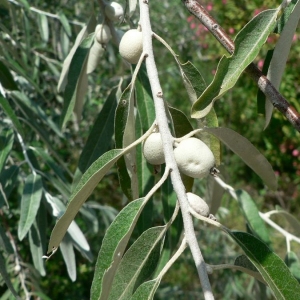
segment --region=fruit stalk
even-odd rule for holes
[[[200,281],[203,289],[205,300],[210,300],[214,299],[210,283],[208,277],[205,263],[197,241],[193,225],[193,221],[189,211],[189,206],[184,186],[181,179],[174,155],[172,146],[173,142],[173,138],[169,130],[165,108],[164,104],[163,95],[154,58],[152,43],[152,36],[151,21],[150,23],[148,0],[139,0],[140,10],[140,17],[143,35],[143,47],[146,58],[146,67],[154,101],[156,116],[156,120],[162,137],[164,153],[167,167],[171,168],[171,178],[174,190],[179,201],[183,219],[185,235],[188,244],[191,250],[192,255],[196,265]]]

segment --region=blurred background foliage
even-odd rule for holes
[[[89,86],[82,119],[78,125],[73,119],[61,134],[57,127],[63,103],[62,95],[57,93],[57,85],[63,61],[73,44],[78,33],[93,12],[100,13],[97,4],[90,1],[50,1],[34,0],[30,1],[0,0],[0,72],[3,65],[12,73],[18,91],[30,99],[29,107],[37,105],[41,110],[32,114],[15,96],[7,95],[24,128],[26,146],[44,149],[59,165],[70,187],[80,154],[95,120],[111,88],[117,85],[121,77],[131,75],[122,62],[115,45],[109,45],[96,71],[89,78]],[[227,182],[236,188],[243,187],[252,195],[261,211],[273,209],[277,204],[299,217],[299,195],[300,155],[299,134],[280,113],[275,111],[269,127],[264,131],[264,118],[256,112],[256,100],[257,88],[250,78],[243,74],[234,88],[217,101],[215,107],[220,126],[230,127],[249,139],[269,160],[278,176],[279,188],[275,193],[267,190],[258,177],[237,157],[224,147],[222,151],[222,170]],[[30,290],[43,299],[88,299],[95,264],[76,252],[77,270],[77,280],[71,283],[61,254],[56,254],[46,265],[46,276],[42,276],[34,269],[27,239],[19,242],[17,238],[17,225],[19,218],[20,199],[25,178],[30,171],[24,160],[20,144],[15,142],[6,166],[18,165],[19,172],[13,183],[8,199],[9,209],[0,195],[1,225],[15,245],[23,272],[19,273],[12,255],[4,255],[11,279],[17,290],[21,290],[21,275],[25,277]],[[211,82],[219,60],[226,52],[203,26],[187,12],[180,1],[165,1],[151,0],[150,4],[153,30],[167,41],[178,55],[181,62],[191,61],[200,71],[207,83]],[[98,253],[104,233],[117,211],[121,209],[126,201],[119,187],[116,169],[112,169],[89,199],[88,211],[92,216],[81,214],[75,220],[86,235],[94,255]],[[210,1],[200,1],[232,38],[252,17],[262,10],[278,6],[281,1],[257,1],[222,0]],[[165,277],[155,299],[201,299],[202,293],[190,253],[186,250],[184,254],[172,267]],[[173,107],[177,107],[189,115],[190,104],[176,64],[167,49],[154,40],[154,49],[165,98]],[[229,270],[215,271],[211,278],[216,299],[253,299],[259,287],[249,276]],[[233,262],[239,250],[221,233],[196,222],[197,233],[205,259],[212,264]],[[298,100],[300,95],[300,74],[299,70],[300,36],[298,31],[295,37],[280,89],[281,93],[300,111]],[[220,221],[229,228],[246,230],[237,202],[225,194],[218,215]],[[43,177],[44,187],[52,195],[61,195],[60,190],[53,184],[54,172],[40,156],[35,155],[41,173],[49,175]],[[276,36],[271,36],[255,62],[261,67],[267,51],[276,42]],[[284,239],[272,230],[271,237],[278,253],[283,255]],[[0,278],[0,300],[13,298]],[[9,126],[7,116],[0,109],[0,131],[4,132]],[[195,189],[200,195],[205,193],[204,182],[195,182]],[[47,238],[56,220],[47,215]],[[128,29],[128,25],[123,23],[115,26],[124,30]],[[137,11],[133,17],[135,25],[139,21]],[[299,245],[292,249],[300,256]],[[66,205],[67,197],[62,195],[61,199]],[[30,122],[31,118],[36,118],[36,124]],[[267,290],[267,299],[273,298]]]

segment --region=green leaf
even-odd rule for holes
[[[114,132],[113,133],[113,128],[115,112],[117,106],[116,91],[115,87],[110,93],[105,102],[95,122],[83,149],[79,159],[78,166],[78,171],[80,176],[89,168],[91,164],[103,154],[111,148],[112,137]]]
[[[131,122],[132,124],[131,118],[133,117],[132,112],[132,103],[133,91],[130,84],[123,92],[121,96],[116,110],[115,117],[115,126],[114,124],[115,132],[115,138],[116,148],[122,148],[127,145],[125,141],[128,131],[129,127],[131,128]],[[129,174],[131,170],[128,170],[126,162],[123,156],[117,163],[118,177],[119,175],[119,182],[123,192],[130,201],[133,199],[132,183],[130,174]],[[131,140],[133,136],[128,136],[128,139]],[[133,129],[130,130],[134,131]],[[134,157],[131,158],[134,159]]]
[[[17,300],[21,300],[11,282],[9,274],[7,273],[5,261],[3,257],[1,251],[0,254],[0,273],[2,277],[2,278],[11,292]]]
[[[24,135],[23,129],[14,111],[9,103],[5,98],[0,95],[0,103],[1,105],[3,110],[10,119],[12,122],[15,128],[21,136],[25,136]]]
[[[0,173],[1,173],[3,168],[4,168],[6,161],[9,155],[13,145],[14,137],[14,133],[12,129],[10,128],[4,128],[0,134]]]
[[[72,58],[69,69],[67,79],[67,83],[64,92],[64,104],[60,124],[63,129],[66,123],[69,119],[75,106],[76,101],[78,96],[82,96],[81,89],[83,87],[80,83],[82,82],[83,76],[84,71],[86,77],[86,71],[85,69],[86,65],[86,61],[89,50],[93,42],[94,34],[90,34],[81,42],[79,46],[76,50]]]
[[[285,261],[286,264],[289,268],[294,277],[300,282],[300,264],[299,260],[297,256],[294,252],[291,251],[286,254]]]
[[[75,255],[72,242],[70,237],[67,235],[65,235],[60,245],[60,249],[63,256],[63,258],[67,267],[67,271],[70,278],[73,283],[74,281],[75,283],[77,274],[76,273],[76,262]]]
[[[108,296],[111,289],[112,281],[126,248],[129,239],[132,232],[143,207],[145,203],[143,198],[141,198],[129,203],[119,214],[107,230],[102,242],[102,245],[98,255],[94,276],[91,289],[91,300],[106,299]]]
[[[57,13],[60,21],[64,29],[68,36],[69,37],[71,37],[72,33],[70,25],[68,20],[65,15],[62,11],[60,11]]]
[[[136,290],[134,294],[130,299],[131,300],[142,300],[140,299],[147,300],[152,300],[154,297],[154,295],[160,283],[161,279],[162,278],[157,278],[150,281],[148,281],[139,286],[137,290]]]
[[[256,272],[258,272],[257,268],[256,268],[246,255],[241,255],[237,257],[234,262],[234,265],[242,267],[250,270]]]
[[[207,86],[201,74],[197,68],[189,61],[188,62],[184,64],[180,64],[183,81],[188,94],[191,102],[193,104],[206,88]]]
[[[27,233],[32,225],[36,217],[39,208],[42,195],[43,191],[43,187],[42,180],[41,176],[37,174],[30,174],[26,179],[21,200],[21,212],[19,224],[18,229],[18,237],[21,242]]]
[[[14,80],[13,76],[11,75],[10,71],[3,62],[0,61],[0,82],[3,87],[8,90],[18,90],[18,87]]]
[[[286,220],[292,227],[294,231],[297,236],[300,236],[300,221],[294,216],[288,212],[282,209],[281,207],[277,206],[276,207],[276,211],[272,211],[273,214],[279,214],[283,215]]]
[[[204,128],[205,131],[210,133],[215,136],[228,147],[244,161],[265,183],[270,189],[276,190],[277,186],[277,182],[276,177],[271,165],[267,160],[247,139],[236,132],[228,128],[223,128],[219,127],[217,128]]]
[[[242,211],[250,227],[252,232],[265,243],[271,246],[271,242],[269,237],[269,233],[262,218],[259,216],[259,212],[256,205],[253,200],[247,192],[243,190],[237,190],[236,193],[238,201],[240,205]]]
[[[265,10],[253,18],[238,34],[235,40],[235,51],[233,55],[229,57],[223,56],[218,65],[215,77],[212,82],[198,99],[192,106],[192,118],[201,118],[208,114],[212,107],[215,100],[219,98],[227,91],[234,86],[240,76],[247,66],[254,60],[270,33],[274,30],[276,23],[279,10],[277,9],[273,9],[271,10]]]
[[[29,240],[30,250],[34,266],[37,269],[41,276],[45,276],[46,274],[44,263],[43,255],[45,254],[45,248],[43,248],[43,243],[42,245],[41,237],[38,225],[37,224],[35,220],[29,230]]]
[[[48,42],[49,38],[49,28],[47,16],[43,14],[39,13],[37,14],[38,18],[38,26],[42,40],[46,43]]]
[[[58,84],[57,88],[58,92],[60,92],[64,91],[67,83],[70,66],[71,62],[76,51],[80,44],[83,40],[89,33],[93,33],[96,25],[96,20],[94,15],[92,15],[89,20],[87,24],[81,30],[78,34],[72,48],[67,56],[64,61],[63,66]]]
[[[274,32],[275,33],[281,34],[281,33],[283,30],[290,17],[290,16],[294,10],[296,5],[298,4],[299,0],[292,0],[284,10],[278,21],[275,29]],[[286,2],[288,2],[287,0]]]
[[[123,300],[128,299],[132,296],[134,289],[138,286],[152,274],[157,264],[160,255],[161,247],[161,243],[166,231],[166,226],[159,227],[153,227],[144,232],[133,244],[126,252],[122,259],[114,278],[108,300]]]
[[[10,241],[0,223],[0,249],[9,254],[13,254],[14,252],[14,251],[10,242]]]
[[[63,216],[59,219],[54,228],[51,235],[48,248],[48,252],[50,252],[54,249],[58,248],[59,245],[69,226],[75,217],[78,212],[80,208],[90,195],[93,191],[99,182],[116,161],[124,154],[124,150],[117,149],[113,149],[105,153],[94,162],[83,175],[81,179],[71,195],[66,211]]]
[[[271,59],[267,75],[267,77],[276,89],[279,90],[279,88],[285,68],[290,51],[293,40],[294,35],[299,21],[300,11],[300,1],[295,6],[292,13],[290,14],[289,18],[285,24],[283,29],[277,42]],[[266,105],[266,113],[265,128],[267,127],[270,121],[272,115],[273,107],[271,101],[267,100]]]
[[[18,182],[17,180],[19,169],[20,168],[14,165],[4,170],[0,173],[0,180],[2,188],[2,190],[0,190],[0,208],[5,204],[9,207],[8,199],[14,187]]]
[[[245,253],[261,274],[263,278],[267,283],[273,292],[277,300],[285,299],[286,300],[295,300],[299,299],[300,295],[300,285],[294,277],[284,262],[274,253],[270,249],[270,248],[259,239],[250,234],[243,232],[232,232],[229,230],[226,231],[244,251]]]

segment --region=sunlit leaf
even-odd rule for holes
[[[88,56],[87,64],[87,68],[86,73],[89,74],[93,72],[99,65],[100,60],[103,55],[105,51],[105,50],[101,44],[100,44],[96,41],[95,40],[91,48],[90,49]]]
[[[47,43],[49,39],[49,28],[47,16],[41,13],[39,13],[37,14],[38,20],[38,26],[42,40]]]
[[[129,299],[133,293],[135,288],[150,276],[156,267],[160,255],[161,247],[161,243],[166,231],[166,226],[159,227],[154,227],[149,229],[142,234],[125,253],[122,259],[114,278],[110,294],[108,299],[113,300],[117,299],[122,300]]]
[[[60,249],[67,268],[67,271],[70,278],[73,282],[76,281],[77,274],[76,271],[76,262],[75,255],[72,242],[69,236],[67,235],[65,235],[60,245]]]
[[[139,286],[133,295],[130,299],[131,300],[141,300],[139,299],[148,300],[152,300],[154,297],[154,295],[160,283],[161,279],[162,278],[157,278],[150,281],[148,281]]]
[[[102,242],[101,248],[99,252],[95,270],[94,277],[91,289],[91,300],[107,299],[111,288],[113,278],[119,265],[131,234],[139,216],[144,203],[144,197],[131,202],[118,214],[116,218],[107,230]]]
[[[92,15],[89,20],[87,24],[81,30],[78,34],[76,38],[75,42],[67,57],[66,57],[64,61],[62,70],[58,84],[57,90],[60,92],[64,91],[67,84],[68,78],[68,74],[71,62],[76,51],[80,44],[83,40],[88,34],[94,32],[94,31],[96,24],[96,20],[94,15]]]
[[[253,200],[247,192],[243,190],[237,190],[236,192],[237,198],[243,213],[254,235],[255,235],[259,238],[264,242],[269,245],[271,244],[270,238],[269,237],[270,235],[265,225],[265,223],[259,215],[259,212],[257,207]]]
[[[136,9],[137,4],[137,0],[129,0],[128,3],[128,14],[130,18],[134,13]]]
[[[238,34],[235,40],[235,51],[233,55],[229,57],[223,56],[219,63],[214,79],[212,82],[198,99],[192,106],[192,118],[203,118],[211,109],[215,100],[219,98],[227,91],[234,86],[240,76],[247,66],[254,60],[270,33],[274,30],[276,23],[279,10],[277,9],[273,9],[271,10],[266,10],[255,16]]]
[[[71,61],[67,78],[67,83],[64,92],[64,104],[62,113],[61,118],[61,127],[64,127],[66,123],[69,119],[72,113],[75,106],[77,100],[82,100],[82,97],[85,86],[81,85],[86,75],[86,61],[89,50],[92,44],[94,38],[94,34],[90,34],[81,42],[78,48],[77,48]]]
[[[263,278],[271,289],[278,300],[284,299],[287,300],[295,300],[299,299],[300,295],[300,286],[299,284],[286,265],[275,253],[270,250],[271,249],[259,239],[250,234],[243,232],[232,232],[228,230],[227,232],[244,251],[245,253],[261,274]]]
[[[59,11],[57,14],[62,25],[65,31],[70,38],[72,33],[71,31],[71,28],[68,20],[65,15],[62,11]]]
[[[74,219],[80,208],[90,195],[99,182],[116,161],[124,154],[124,150],[114,149],[107,152],[97,159],[88,169],[83,175],[81,179],[74,190],[71,196],[66,210],[63,216],[59,219],[54,228],[51,235],[48,248],[48,252],[50,252],[54,249],[58,248],[59,245],[69,226]]]
[[[30,174],[26,179],[21,200],[21,207],[20,212],[21,212],[19,224],[18,229],[18,236],[19,240],[22,240],[28,232],[34,221],[35,220],[40,203],[43,191],[43,187],[42,180],[41,176],[37,174]]]
[[[275,190],[277,187],[277,182],[276,177],[271,165],[267,160],[247,139],[236,132],[228,128],[223,128],[220,127],[216,128],[205,128],[204,130],[214,135],[230,149],[242,159],[255,173],[261,177],[261,178],[269,188]]]

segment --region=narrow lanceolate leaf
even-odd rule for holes
[[[13,254],[14,252],[14,251],[11,244],[9,239],[1,225],[0,223],[0,250],[5,252],[9,254]]]
[[[141,300],[139,299],[148,300],[152,300],[154,297],[154,295],[160,283],[161,279],[162,278],[156,278],[156,279],[149,281],[146,282],[139,286],[133,295],[130,299],[131,300]]]
[[[9,117],[13,124],[15,128],[21,136],[24,136],[23,129],[19,121],[7,99],[6,99],[0,95],[0,103],[1,107],[7,116]]]
[[[205,128],[204,130],[214,135],[230,149],[236,154],[263,180],[268,187],[274,190],[277,188],[277,182],[276,177],[271,165],[265,157],[245,138],[236,132],[228,128]]]
[[[6,162],[8,156],[12,148],[14,137],[14,133],[12,129],[6,128],[5,130],[4,128],[0,134],[0,174]]]
[[[162,226],[160,227],[154,227],[149,229],[142,234],[126,252],[115,275],[109,297],[108,300],[125,300],[131,297],[136,287],[138,286],[151,276],[157,264],[160,255],[161,247],[161,243],[166,231],[166,226]]]
[[[83,175],[81,179],[74,190],[74,191],[69,200],[69,202],[65,212],[61,218],[57,222],[51,234],[48,248],[48,252],[50,252],[58,247],[68,228],[71,223],[74,219],[79,210],[83,204],[87,199],[95,188],[99,182],[118,159],[124,154],[124,150],[114,149],[109,151],[104,154],[93,163]]]
[[[139,216],[144,204],[144,198],[140,198],[130,203],[118,214],[116,218],[107,230],[102,242],[101,248],[99,252],[91,289],[91,300],[106,299],[108,296],[111,289],[112,281],[126,248],[129,239]]]
[[[276,211],[272,211],[272,214],[278,214],[283,215],[286,220],[291,226],[293,229],[295,233],[299,238],[300,234],[300,223],[299,219],[294,216],[288,212],[282,209],[281,207],[277,206],[276,207]]]
[[[68,20],[62,11],[59,11],[58,14],[59,19],[65,31],[70,38],[72,34],[70,25]]]
[[[77,277],[76,268],[76,262],[74,250],[71,238],[67,235],[66,235],[62,241],[60,247],[61,252],[66,265],[68,274],[70,278],[73,282],[76,281],[76,275]]]
[[[206,88],[207,86],[201,74],[197,68],[189,61],[188,62],[184,64],[180,64],[181,69],[181,73],[185,87],[187,91],[187,92],[192,105],[193,104],[203,92]]]
[[[90,34],[81,42],[79,46],[76,50],[71,62],[67,78],[67,82],[64,93],[64,104],[61,119],[61,127],[64,127],[66,123],[69,119],[72,113],[76,103],[78,96],[80,96],[80,100],[82,100],[82,79],[86,74],[86,61],[89,50],[93,42],[94,34]],[[83,77],[82,75],[84,71],[85,75]]]
[[[36,220],[31,227],[29,231],[29,240],[30,250],[34,266],[37,269],[41,276],[45,276],[46,274],[44,263],[43,255],[45,254],[45,249],[43,248],[42,241],[39,229]]]
[[[227,91],[234,86],[240,76],[247,66],[254,60],[270,33],[274,30],[279,10],[277,9],[270,10],[266,10],[254,17],[238,34],[235,40],[235,51],[233,55],[229,57],[223,56],[219,63],[216,74],[212,82],[198,99],[192,106],[192,118],[202,118],[209,112],[213,105],[214,101],[222,96]]]
[[[17,180],[19,169],[20,168],[14,165],[4,170],[0,173],[0,180],[2,188],[0,191],[0,208],[6,204],[9,208],[9,201],[8,203],[9,196],[11,193],[14,187],[18,182]]]
[[[43,41],[47,43],[49,39],[49,29],[48,20],[46,16],[47,15],[41,14],[37,14],[38,20],[38,24],[41,37]]]
[[[297,28],[300,16],[300,1],[295,6],[292,13],[291,13],[287,22],[286,22],[274,49],[267,75],[267,77],[276,89],[279,89],[280,84],[285,68],[288,57],[293,40],[293,37]],[[266,101],[266,113],[265,128],[267,127],[270,121],[272,113],[273,107],[272,103],[270,101]]]
[[[19,300],[21,299],[18,295],[16,291],[11,282],[9,274],[7,272],[6,264],[1,252],[0,253],[0,273],[2,278],[13,295],[17,300]]]
[[[116,91],[115,87],[110,93],[105,102],[92,128],[87,141],[83,149],[79,159],[78,165],[77,176],[74,176],[80,178],[83,173],[89,168],[91,164],[103,154],[111,148],[112,138],[114,131],[114,117],[117,104]]]
[[[238,200],[239,203],[243,213],[254,235],[255,235],[259,238],[264,242],[269,245],[271,244],[270,238],[269,237],[269,233],[262,218],[259,216],[259,212],[256,205],[253,200],[247,192],[242,190],[237,190],[236,193]]]
[[[23,239],[29,230],[33,223],[36,217],[39,208],[42,195],[42,191],[43,187],[42,180],[41,176],[37,174],[30,174],[26,179],[22,196],[21,201],[20,219],[18,229],[18,236],[19,240]]]
[[[263,278],[269,286],[274,294],[277,300],[295,300],[300,299],[300,285],[290,271],[286,264],[259,239],[250,234],[243,232],[232,232],[228,230],[227,232],[244,251],[245,253],[261,274]]]
[[[115,126],[114,124],[115,132],[115,138],[116,148],[123,148],[127,142],[126,140],[132,140],[133,136],[128,135],[129,129],[133,131],[133,135],[135,135],[135,131],[132,127],[133,119],[132,121],[133,113],[132,115],[133,90],[130,84],[123,92],[121,96],[116,110],[115,117]],[[122,157],[117,163],[117,165],[119,180],[122,190],[128,199],[133,200],[132,182],[130,174],[132,170],[128,169],[125,157]],[[136,158],[129,153],[131,159],[135,159]]]
[[[293,252],[291,251],[286,254],[285,261],[286,264],[289,268],[291,272],[298,281],[299,283],[300,281],[300,264],[298,256]]]
[[[128,3],[128,14],[130,18],[134,13],[136,9],[137,4],[137,0],[129,0]]]
[[[77,36],[74,44],[69,54],[68,55],[65,59],[63,65],[63,67],[58,84],[57,90],[60,92],[64,91],[68,80],[68,74],[71,62],[76,51],[80,44],[83,40],[88,34],[94,32],[94,31],[96,24],[96,20],[94,15],[92,15],[88,23],[81,30]]]

